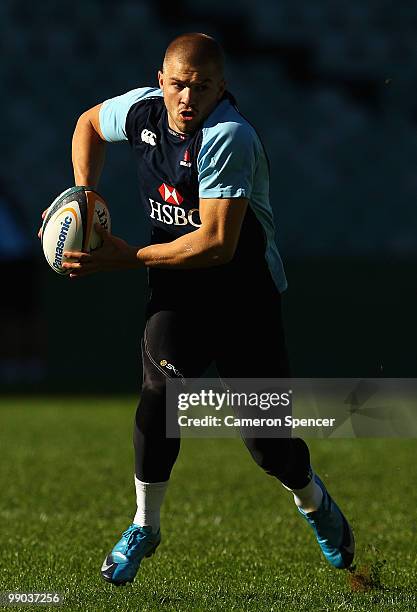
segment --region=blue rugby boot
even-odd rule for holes
[[[152,556],[160,543],[161,539],[160,529],[157,533],[153,533],[150,526],[141,527],[135,524],[131,524],[106,558],[102,566],[101,571],[102,576],[106,581],[118,586],[126,584],[128,582],[133,582],[143,558]]]
[[[316,536],[319,545],[327,561],[337,569],[347,569],[351,564],[354,558],[355,544],[354,536],[349,524],[341,511],[328,492],[325,486],[318,476],[314,474],[315,481],[320,487],[323,493],[323,498],[320,506],[316,511],[307,513],[303,512],[300,508],[298,510],[311,526]]]

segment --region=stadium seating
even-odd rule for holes
[[[353,251],[378,252],[381,248],[417,250],[417,240],[409,237],[406,228],[391,222],[400,204],[406,218],[415,223],[416,180],[413,160],[417,95],[413,82],[417,67],[417,8],[413,2],[402,2],[400,12],[391,2],[376,0],[335,3],[330,0],[280,0],[245,0],[237,2],[183,0],[176,3],[175,11],[168,3],[124,0],[117,2],[89,0],[82,3],[45,1],[38,7],[22,1],[3,0],[0,4],[2,62],[0,72],[6,95],[1,97],[3,139],[9,144],[1,172],[12,190],[24,180],[31,184],[31,199],[22,203],[35,224],[39,211],[58,192],[71,183],[69,148],[72,130],[80,112],[99,101],[141,84],[154,83],[165,45],[178,32],[197,29],[216,34],[227,50],[229,87],[235,92],[242,111],[255,123],[269,150],[273,171],[271,189],[278,216],[286,228],[280,239],[289,254],[295,254],[302,247],[287,234],[287,228],[296,228],[302,219],[309,219],[311,231],[301,242],[305,252],[338,252],[349,246]],[[124,183],[129,155],[116,151],[111,158],[110,197],[113,185]],[[366,213],[366,203],[358,194],[371,198],[376,189],[380,206],[385,212],[375,232],[375,213]],[[328,239],[333,230],[334,216],[321,214],[336,209],[343,223],[344,240]],[[400,172],[401,180],[388,180],[391,172]],[[239,25],[238,32],[231,27],[231,15]]]

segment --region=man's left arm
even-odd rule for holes
[[[235,122],[218,123],[205,132],[197,162],[199,186],[201,227],[168,243],[151,245],[143,248],[135,248],[97,228],[103,237],[103,246],[92,254],[74,253],[68,254],[74,261],[62,264],[64,268],[69,268],[73,277],[101,271],[143,267],[188,269],[197,268],[206,268],[225,264],[233,258],[237,245],[243,221],[251,194],[254,174],[260,147],[259,140],[251,129]]]
[[[138,260],[148,267],[202,268],[222,265],[231,261],[234,255],[238,242],[241,228],[249,200],[245,198],[223,198],[221,199],[200,199],[200,216],[202,224],[200,228],[169,243],[148,246],[139,250],[137,254]]]
[[[71,277],[84,276],[95,272],[144,267],[186,269],[211,267],[226,264],[232,260],[238,243],[241,228],[248,204],[248,198],[223,198],[213,199],[205,198],[200,200],[200,217],[202,224],[199,228],[168,243],[157,244],[139,248],[131,246],[122,240],[108,234],[102,228],[97,227],[103,238],[103,246],[90,254],[78,252],[67,253],[74,261],[64,263],[63,267],[69,269]]]

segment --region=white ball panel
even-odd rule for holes
[[[60,274],[67,274],[70,272],[62,268],[62,264],[67,260],[63,255],[63,250],[76,251],[82,250],[83,233],[82,221],[78,201],[74,201],[66,203],[53,214],[44,228],[43,227],[42,242],[43,250],[48,263],[54,271]]]
[[[94,224],[98,223],[105,229],[110,233],[111,231],[111,222],[109,212],[107,207],[105,203],[100,199],[96,199],[94,204],[94,208],[93,227],[91,231],[89,243],[87,246],[87,251],[92,251],[98,248],[102,245],[102,240],[101,236],[97,233],[94,227]]]

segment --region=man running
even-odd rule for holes
[[[253,126],[239,113],[233,96],[226,90],[223,68],[223,53],[218,43],[207,35],[195,33],[179,36],[168,46],[158,78],[159,87],[140,87],[96,106],[80,116],[73,136],[73,162],[76,185],[97,187],[102,169],[106,142],[129,141],[137,166],[140,198],[152,226],[151,245],[143,247],[133,246],[103,231],[104,246],[93,253],[65,253],[71,260],[63,265],[76,277],[107,270],[147,267],[149,272],[150,295],[142,343],[143,385],[134,425],[136,512],[132,522],[103,563],[102,578],[117,585],[133,581],[142,559],[153,554],[161,540],[160,510],[180,445],[179,438],[166,438],[166,377],[199,378],[213,361],[221,378],[288,378],[290,374],[281,319],[281,293],[287,288],[284,270],[274,238],[275,231],[269,197],[269,169],[265,150]],[[349,524],[310,465],[309,447],[299,438],[247,438],[243,432],[244,441],[253,459],[292,492],[301,515],[308,521],[327,560],[337,568],[346,568],[353,562],[354,540]]]

